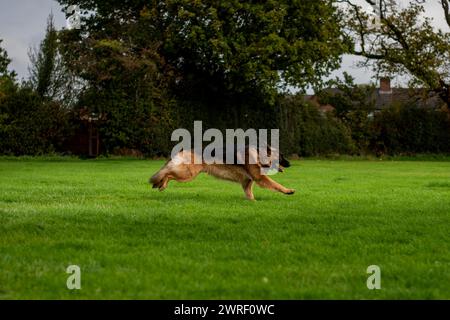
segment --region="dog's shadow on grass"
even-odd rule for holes
[[[200,192],[193,190],[166,190],[162,192],[153,189],[144,193],[142,196],[145,200],[158,201],[170,203],[191,202],[200,202],[206,204],[219,204],[228,205],[231,203],[253,204],[262,203],[272,203],[284,198],[282,194],[261,194],[255,195],[255,199],[254,201],[246,199],[244,195],[240,193],[232,194],[224,194],[208,192]],[[279,200],[276,196],[280,196]]]
[[[152,200],[170,202],[187,202],[192,201],[206,203],[214,202],[215,203],[228,203],[231,201],[239,201],[237,200],[247,201],[244,196],[236,195],[212,195],[209,193],[200,193],[195,191],[189,192],[177,192],[176,190],[172,192],[169,191],[159,192],[152,190],[154,192],[146,192],[143,197],[147,200]]]

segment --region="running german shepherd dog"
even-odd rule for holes
[[[156,174],[151,177],[149,182],[153,185],[153,188],[157,188],[161,191],[166,189],[170,180],[175,180],[179,182],[187,182],[192,180],[203,172],[223,180],[226,180],[239,183],[242,185],[246,198],[250,200],[254,200],[253,190],[252,190],[254,182],[261,187],[274,191],[281,192],[288,195],[294,194],[295,190],[287,188],[279,184],[264,174],[262,169],[276,166],[276,171],[283,172],[283,168],[290,166],[290,163],[281,155],[269,147],[267,154],[269,162],[265,165],[260,162],[259,151],[255,148],[251,149],[247,147],[245,150],[245,160],[240,162],[235,161],[232,163],[244,163],[242,164],[208,164],[204,161],[199,164],[194,164],[194,156],[195,154],[193,150],[180,152],[163,166]],[[271,161],[276,155],[280,160],[276,163]],[[248,161],[253,156],[256,161]]]

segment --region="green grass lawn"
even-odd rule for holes
[[[450,162],[392,161],[295,161],[286,173],[275,176],[275,180],[298,191],[293,197],[255,188],[256,203],[245,200],[240,186],[205,176],[187,184],[171,183],[165,193],[152,190],[147,180],[162,165],[163,161],[125,160],[59,160],[28,159],[14,160],[2,158],[0,162],[0,299],[28,298],[35,299],[83,298],[192,299],[417,299],[450,298]],[[66,268],[73,263],[81,268],[81,290],[68,290]],[[368,265],[378,265],[381,269],[381,290],[367,290]]]

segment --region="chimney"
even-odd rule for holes
[[[392,92],[391,85],[391,81],[389,77],[382,77],[380,80],[380,94],[391,94]]]

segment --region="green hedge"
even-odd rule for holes
[[[329,113],[325,114],[319,112],[317,108],[307,103],[306,104],[301,97],[294,96],[280,99],[279,110],[280,147],[285,154],[296,154],[302,156],[314,156],[336,154],[353,154],[355,151],[355,145],[351,138],[351,133],[347,127],[339,120]]]
[[[108,105],[107,120],[100,127],[102,144],[106,154],[113,154],[115,150],[128,149],[137,150],[147,156],[168,156],[174,143],[170,141],[172,130],[183,127],[192,130],[193,120],[203,120],[203,130],[213,127],[221,129],[232,128],[255,128],[280,129],[280,145],[282,152],[288,155],[295,154],[302,156],[350,155],[363,154],[411,155],[421,153],[450,154],[450,114],[446,111],[437,111],[409,105],[401,105],[393,106],[375,114],[363,121],[358,120],[358,125],[349,122],[349,116],[342,120],[332,113],[321,113],[316,107],[306,103],[301,96],[280,96],[275,104],[259,103],[258,97],[244,101],[238,98],[230,100],[229,103],[220,102],[223,107],[211,112],[207,104],[184,101],[161,101],[157,103],[145,103],[143,99],[130,105],[128,97],[105,98],[104,102],[98,94],[95,98],[99,105]],[[9,155],[37,155],[58,152],[69,152],[66,141],[72,136],[74,124],[69,112],[56,103],[41,98],[29,89],[21,88],[0,96],[0,154]]]
[[[404,154],[431,153],[439,153],[450,154],[450,113],[446,110],[432,110],[412,105],[396,105],[375,114],[372,127],[373,133],[373,138],[371,142],[371,149],[374,153],[395,155]]]
[[[38,95],[31,90],[26,88],[20,88],[0,99],[0,153],[6,155],[36,155],[47,154],[64,150],[64,143],[67,137],[71,135],[71,126],[69,122],[68,112],[62,109],[59,104],[41,99]]]

